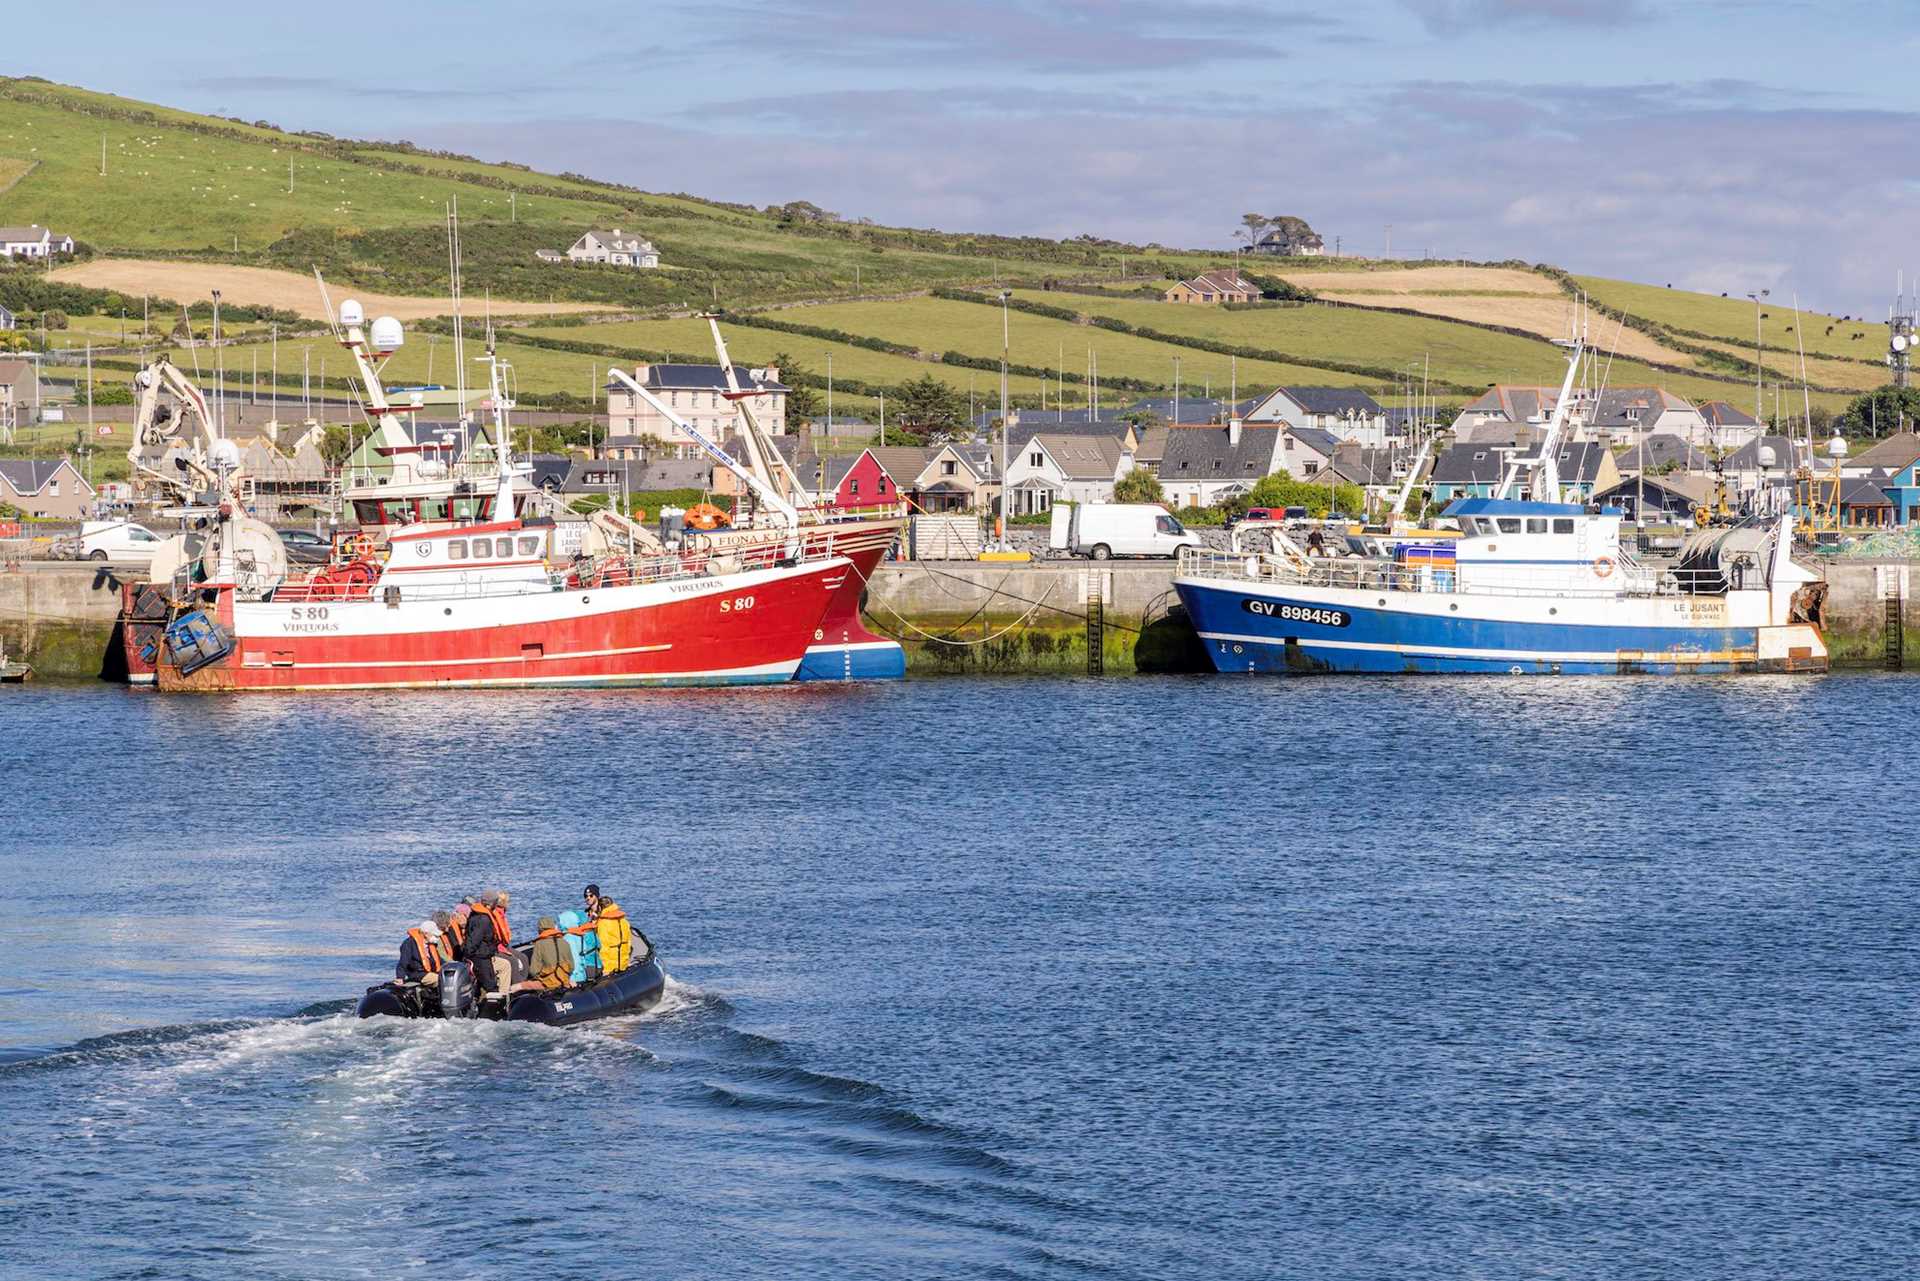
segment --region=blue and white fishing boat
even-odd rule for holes
[[[1536,455],[1513,460],[1495,497],[1458,499],[1445,510],[1461,527],[1459,539],[1397,543],[1390,557],[1309,556],[1285,537],[1275,537],[1273,551],[1183,550],[1174,585],[1217,671],[1225,673],[1391,672],[1562,673],[1825,671],[1828,653],[1818,625],[1825,587],[1820,574],[1792,559],[1792,516],[1762,517],[1692,533],[1670,569],[1644,565],[1621,546],[1621,512],[1561,501],[1556,461],[1581,348],[1574,342],[1566,383]],[[1506,497],[1525,478],[1532,497]]]

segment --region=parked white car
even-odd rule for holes
[[[1050,531],[1050,549],[1102,561],[1117,556],[1176,557],[1182,547],[1205,547],[1204,539],[1189,531],[1165,508],[1157,504],[1123,504],[1079,503],[1054,507]]]
[[[143,525],[125,520],[84,521],[79,538],[68,541],[75,545],[71,549],[71,558],[121,562],[151,561],[165,540]]]

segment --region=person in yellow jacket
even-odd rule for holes
[[[598,885],[588,885],[583,893],[597,936],[601,971],[604,975],[618,973],[628,968],[632,959],[632,927],[623,910],[612,900],[601,895]]]

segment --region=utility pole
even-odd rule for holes
[[[289,159],[289,175],[288,194],[293,194],[294,190],[294,163],[292,159]]]
[[[1178,426],[1181,420],[1180,415],[1181,393],[1181,357],[1177,355],[1173,357],[1174,379],[1173,418],[1173,425]]]
[[[1763,346],[1761,301],[1770,295],[1770,290],[1762,289],[1756,292],[1749,292],[1746,296],[1754,302],[1756,322],[1755,417],[1756,421],[1760,419],[1763,411],[1762,392],[1762,370]]]
[[[101,153],[100,176],[107,177],[107,136],[103,131],[101,142]]]
[[[279,398],[277,372],[277,322],[271,328],[271,344],[270,398],[273,404],[272,421],[278,423],[278,402]]]
[[[832,436],[833,420],[833,388],[832,354],[829,350],[826,359],[827,397],[827,429],[828,443],[830,444]]]
[[[1392,224],[1385,224],[1385,248],[1384,257],[1388,259],[1392,259],[1391,244],[1391,238]]]
[[[215,350],[216,368],[216,402],[218,406],[217,420],[222,434],[225,435],[224,395],[225,391],[223,350],[220,344],[220,304],[222,295],[220,289],[213,289],[212,294],[213,305],[212,338]]]

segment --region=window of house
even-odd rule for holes
[[[1029,460],[1029,465],[1037,467],[1042,465],[1042,454],[1037,451],[1030,453]]]
[[[1319,469],[1319,465],[1315,462],[1309,461],[1304,465],[1304,475],[1309,477],[1315,475]]]
[[[878,488],[877,492],[882,495],[886,494],[888,490],[888,480],[884,475],[878,479]]]
[[[858,495],[860,491],[860,482],[856,477],[850,480],[850,494],[854,495]]]
[[[1526,525],[1526,532],[1530,534],[1543,534],[1548,532],[1548,522],[1546,518],[1527,518]]]
[[[59,497],[61,493],[60,480],[56,477],[49,482],[48,491],[50,497]]]
[[[1574,521],[1570,518],[1555,518],[1552,522],[1552,532],[1558,534],[1570,534],[1574,532]]]
[[[464,540],[451,540],[446,544],[447,560],[465,560],[468,556],[468,543]]]
[[[957,466],[955,462],[951,460],[947,460],[942,463],[942,474],[945,476],[951,476],[955,475]]]
[[[1473,456],[1473,461],[1483,461],[1487,456],[1486,451],[1476,451]]]

